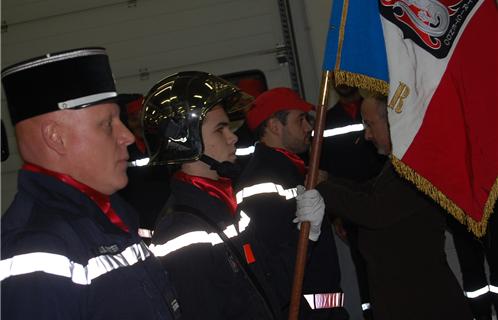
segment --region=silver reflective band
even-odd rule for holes
[[[106,55],[106,51],[102,49],[93,48],[95,49],[85,49],[57,54],[53,55],[49,54],[42,58],[37,60],[28,62],[5,70],[2,74],[2,78],[9,75],[17,72],[35,67],[46,64],[65,60],[75,58],[86,56],[97,55]]]
[[[138,231],[138,235],[143,238],[152,238],[154,231],[152,230],[141,228],[139,228]]]
[[[166,242],[167,243],[156,245],[152,244],[148,247],[156,257],[163,257],[182,248],[192,245],[205,243],[214,246],[223,242],[217,233],[208,233],[205,231],[192,231],[179,236]],[[250,222],[250,218],[242,210],[240,213],[241,218],[238,222],[238,227],[240,234],[246,229]],[[232,225],[227,226],[223,232],[229,238],[233,238],[239,235],[233,223]]]
[[[371,307],[370,303],[364,303],[360,306],[362,307],[362,311],[364,311],[370,309]]]
[[[242,190],[236,193],[237,204],[240,204],[244,198],[250,197],[254,195],[265,193],[277,193],[281,196],[285,197],[287,201],[288,200],[297,197],[297,188],[293,188],[285,189],[280,185],[275,184],[270,182],[266,183],[263,183],[243,188]]]
[[[238,223],[239,228],[239,232],[241,232],[245,231],[247,227],[248,227],[250,223],[250,219],[248,215],[243,211],[241,209],[240,214],[241,217]]]
[[[128,163],[128,167],[139,167],[144,166],[148,164],[150,160],[150,158],[146,157],[148,158],[143,158],[132,161]]]
[[[0,261],[0,282],[12,276],[39,272],[43,272],[68,278],[70,278],[74,283],[82,285],[88,285],[96,278],[104,274],[123,267],[127,267],[133,265],[139,261],[143,261],[151,255],[145,244],[141,242],[128,247],[119,254],[111,255],[103,255],[89,259],[86,266],[71,261],[66,257],[62,255],[44,252],[36,252],[18,255],[11,258]]]
[[[324,130],[323,135],[323,137],[330,137],[345,134],[347,133],[360,131],[364,130],[364,125],[360,123],[360,124],[347,125],[347,126],[330,129]],[[314,131],[313,130],[312,135],[313,136],[314,135]]]
[[[477,290],[469,292],[464,292],[464,295],[468,298],[476,298],[480,296],[485,294],[490,291],[489,285],[488,287],[487,285]]]
[[[249,146],[251,147],[241,148],[237,148],[236,151],[236,156],[244,156],[249,155],[253,153],[254,153],[255,147],[253,146]]]
[[[344,300],[344,295],[341,291],[337,293],[332,293],[310,294],[305,294],[304,297],[308,303],[311,309],[326,309],[338,307],[342,307]]]
[[[91,104],[98,101],[110,98],[116,97],[118,93],[114,92],[105,92],[103,93],[95,94],[70,100],[64,101],[57,104],[59,109],[63,110],[64,109],[68,109],[80,106],[83,107]]]
[[[493,293],[498,294],[498,286],[489,285],[489,291]]]

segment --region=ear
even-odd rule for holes
[[[63,126],[55,120],[49,120],[42,123],[41,126],[42,136],[45,143],[48,147],[54,151],[59,154],[66,154],[65,132]]]
[[[268,130],[274,135],[279,136],[283,129],[283,125],[277,118],[273,118],[273,117],[269,119],[267,125],[267,130]]]

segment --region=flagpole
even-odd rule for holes
[[[319,101],[316,107],[316,118],[314,130],[314,134],[311,147],[308,177],[306,183],[306,189],[313,189],[317,183],[319,167],[319,161],[321,153],[321,148],[325,123],[326,112],[327,110],[333,73],[327,70],[322,73]],[[296,259],[289,311],[289,320],[298,320],[302,289],[307,252],[308,239],[310,228],[310,222],[303,222],[301,225],[297,249]]]

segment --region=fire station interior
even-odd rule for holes
[[[332,0],[201,0],[190,1],[178,0],[95,0],[79,1],[57,0],[3,0],[2,5],[1,63],[3,68],[28,58],[72,48],[91,46],[105,47],[108,52],[118,92],[145,94],[154,83],[170,74],[181,71],[198,70],[216,74],[242,87],[242,83],[251,83],[248,90],[255,87],[267,89],[284,86],[292,88],[308,101],[315,104],[318,100],[323,54]],[[136,155],[129,160],[130,185],[123,192],[126,199],[145,211],[157,212],[165,204],[169,190],[168,183],[170,172],[167,167],[146,169],[146,155]],[[23,164],[16,145],[15,136],[2,90],[1,111],[2,126],[1,137],[2,158],[1,169],[1,209],[2,215],[13,200],[17,187],[17,172]],[[346,296],[345,305],[352,320],[362,320],[362,312],[354,266],[347,245],[336,236],[336,243],[341,266],[342,286]],[[242,125],[238,132],[237,153],[242,164],[251,156],[254,140],[246,126]],[[451,234],[446,232],[446,251],[449,265],[460,282],[461,274]],[[156,217],[152,214],[140,216],[150,226]],[[337,101],[337,95],[332,93],[330,107]]]

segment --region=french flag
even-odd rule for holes
[[[398,172],[431,197],[476,235],[481,237],[486,231],[487,224],[498,196],[498,4],[492,0],[383,0],[375,1],[353,0],[334,0],[324,66],[326,70],[334,71],[336,81],[388,95],[389,119],[393,146],[392,161]]]

